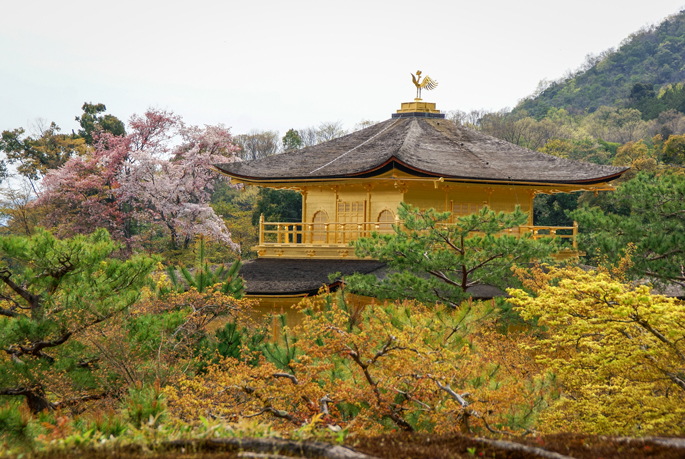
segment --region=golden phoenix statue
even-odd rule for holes
[[[414,99],[417,101],[421,101],[421,90],[425,88],[426,90],[430,90],[434,89],[438,86],[438,82],[432,79],[428,76],[424,77],[423,81],[421,83],[421,71],[417,69],[416,76],[411,73],[413,82],[417,89],[417,97]]]

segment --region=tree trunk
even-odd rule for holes
[[[178,246],[178,237],[175,229],[176,228],[171,225],[167,224],[168,229],[169,228],[170,232],[170,236],[171,248],[175,250]]]
[[[43,394],[36,393],[31,391],[24,394],[26,398],[27,403],[30,409],[33,414],[37,414],[41,412],[46,410],[50,411],[53,409],[53,405],[47,400]]]

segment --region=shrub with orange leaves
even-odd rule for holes
[[[685,302],[650,293],[650,286],[627,283],[623,273],[630,268],[630,261],[624,257],[621,266],[613,270],[585,271],[579,268],[537,267],[531,270],[518,269],[517,273],[533,294],[518,290],[509,290],[512,300],[526,319],[538,318],[538,324],[546,328],[540,339],[525,345],[537,354],[537,360],[555,373],[561,386],[560,397],[541,416],[540,428],[550,432],[576,432],[633,435],[664,434],[684,434],[685,427]]]
[[[113,386],[123,388],[160,381],[163,385],[173,383],[186,373],[191,373],[197,369],[199,349],[203,341],[211,338],[208,326],[220,318],[229,318],[240,323],[248,320],[247,310],[256,302],[246,299],[237,299],[221,292],[221,283],[199,292],[194,288],[182,293],[172,292],[157,296],[147,291],[144,298],[123,314],[84,334],[81,341],[91,349],[92,354],[97,356],[97,363],[107,371]],[[163,275],[157,283],[166,281]]]
[[[515,345],[518,340],[529,341],[528,337],[521,335],[514,339],[498,334],[489,315],[489,304],[465,303],[458,310],[406,301],[356,308],[346,303],[343,296],[323,295],[300,305],[306,315],[302,323],[288,333],[297,336],[297,351],[285,366],[269,360],[265,354],[244,348],[240,358],[225,358],[208,368],[205,374],[181,380],[177,386],[165,388],[170,413],[186,422],[196,422],[199,416],[211,416],[234,420],[265,415],[273,418],[280,430],[287,431],[316,420],[334,430],[345,428],[353,431],[376,432],[391,429],[443,432],[481,430],[507,430],[523,427],[531,423],[544,386],[534,362]]]

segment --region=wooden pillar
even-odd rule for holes
[[[534,226],[534,205],[535,191],[529,191],[529,208],[528,225],[532,226],[533,224]]]
[[[368,184],[363,187],[366,189],[367,193],[366,208],[367,206],[367,223],[371,223],[373,219],[372,214],[372,202],[371,200],[372,196],[371,192],[375,185],[371,183]],[[371,231],[371,227],[366,228],[367,232],[366,236],[369,236]]]
[[[494,189],[489,187],[484,189],[487,193],[487,201],[483,204],[485,204],[492,210],[491,200],[491,196],[494,191]]]
[[[302,224],[301,228],[302,232],[301,235],[302,244],[307,243],[307,233],[305,229],[305,226],[308,221],[307,214],[307,205],[308,187],[304,187],[300,192],[302,196]]]
[[[338,233],[339,225],[337,224],[339,220],[339,192],[341,187],[336,185],[337,186],[331,186],[331,188],[334,192],[334,208],[333,231],[334,231],[333,238],[334,236],[333,242],[334,244],[338,243]],[[327,236],[326,243],[330,243]]]

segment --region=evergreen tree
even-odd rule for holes
[[[296,150],[302,148],[303,142],[298,132],[298,131],[290,128],[282,139],[283,149],[286,151],[292,150]]]
[[[506,230],[526,224],[528,216],[518,208],[512,213],[496,213],[487,207],[475,214],[456,218],[455,224],[449,223],[450,212],[441,213],[431,209],[423,211],[403,203],[397,211],[404,224],[389,234],[374,233],[369,237],[355,241],[357,257],[371,257],[387,264],[392,273],[380,281],[373,275],[356,274],[345,279],[351,291],[376,297],[396,299],[413,298],[423,302],[432,303],[438,301],[454,307],[469,296],[468,289],[474,286],[487,284],[505,288],[511,279],[510,269],[514,263],[525,264],[533,260],[542,260],[558,249],[552,238],[532,239],[531,234],[511,235]]]
[[[0,238],[0,300],[0,346],[7,358],[0,360],[0,396],[24,396],[33,412],[71,406],[84,401],[105,396],[108,390],[106,376],[97,370],[99,356],[91,354],[80,340],[84,334],[116,315],[123,312],[139,298],[141,289],[155,265],[154,260],[144,257],[137,257],[124,261],[110,257],[117,248],[105,230],[99,229],[90,235],[58,240],[50,232],[40,229],[31,237],[8,236]]]
[[[648,276],[660,282],[675,282],[685,286],[685,176],[675,173],[671,173],[658,177],[641,172],[637,177],[623,184],[614,192],[605,197],[603,207],[583,207],[570,214],[585,231],[579,236],[580,248],[586,251],[592,263],[618,263],[631,245],[636,249],[632,257],[632,265],[627,273],[634,278]]]
[[[237,299],[243,298],[245,293],[245,288],[243,279],[237,275],[243,263],[239,260],[236,261],[227,268],[226,265],[220,265],[212,270],[207,259],[204,236],[199,236],[196,247],[197,253],[197,262],[194,274],[184,266],[178,268],[174,266],[170,266],[166,269],[171,283],[172,289],[180,293],[194,287],[198,292],[203,293],[209,288],[217,284],[221,284],[220,292]],[[159,293],[164,294],[168,293],[172,290],[162,286]],[[185,281],[185,284],[177,277],[177,269]]]
[[[84,103],[82,107],[84,113],[79,117],[74,118],[79,122],[81,128],[78,132],[79,136],[83,137],[90,146],[94,143],[93,135],[93,131],[101,130],[112,134],[116,136],[122,136],[126,135],[124,123],[116,117],[110,114],[102,115],[106,110],[106,106],[101,103],[96,104]]]
[[[255,208],[253,214],[252,221],[253,225],[259,221],[259,217],[263,214],[266,221],[279,222],[301,222],[302,214],[302,196],[297,192],[289,190],[280,190],[260,187]]]

